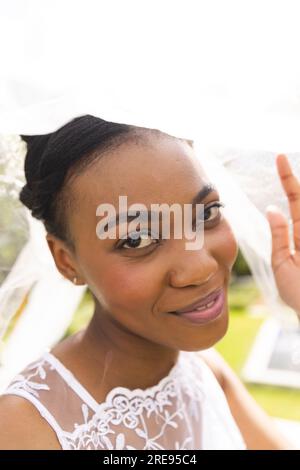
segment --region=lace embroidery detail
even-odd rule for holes
[[[182,394],[179,383],[176,378],[178,368],[175,368],[169,376],[165,378],[157,385],[146,391],[138,389],[131,391],[122,387],[116,387],[108,394],[104,403],[100,405],[90,420],[88,407],[83,403],[82,409],[84,424],[78,425],[70,438],[66,438],[71,449],[87,448],[92,449],[133,449],[156,450],[165,449],[158,441],[170,427],[178,430],[180,421],[190,421],[194,415],[200,426],[199,401],[202,396],[200,392],[197,398],[193,393],[189,397],[188,403],[184,400],[178,399]],[[115,431],[116,425],[133,430],[140,443],[139,448],[125,443],[125,433]],[[175,449],[189,449],[192,443],[192,438],[189,434],[180,445],[179,441],[175,442]],[[156,430],[153,434],[149,431],[148,426],[151,417],[155,417]],[[175,398],[176,406],[172,413],[166,408],[173,407]],[[115,437],[115,442],[110,439]],[[187,425],[187,431],[191,430]]]
[[[177,361],[167,376],[160,380],[158,384],[145,390],[139,389],[132,390],[122,387],[116,387],[108,393],[103,403],[98,404],[70,372],[55,357],[48,353],[39,360],[28,366],[21,374],[17,375],[5,393],[19,393],[33,395],[54,417],[60,429],[58,437],[63,449],[109,449],[126,449],[161,450],[166,449],[185,450],[202,448],[203,418],[203,402],[207,400],[202,376],[201,359],[194,353],[181,351]],[[61,405],[61,397],[64,397],[64,403],[70,408]]]
[[[35,362],[28,366],[26,369],[27,374],[19,374],[15,377],[8,390],[12,391],[23,390],[33,395],[37,398],[39,398],[39,394],[38,391],[43,390],[50,390],[49,386],[45,383],[42,383],[34,381],[34,378],[39,378],[46,381],[47,374],[44,366],[46,362],[44,358],[40,360]],[[53,370],[52,366],[49,367]]]

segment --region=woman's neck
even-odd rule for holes
[[[105,315],[101,315],[96,309],[93,318],[86,329],[59,344],[54,348],[53,352],[77,378],[94,397],[100,403],[111,389],[118,386],[122,386],[132,390],[136,388],[146,389],[158,383],[162,378],[166,376],[177,361],[179,351],[157,344],[139,336],[123,328]]]
[[[98,371],[101,364],[101,369],[106,375],[105,382],[110,383],[110,388],[117,386],[124,386],[130,389],[139,388],[146,388],[155,385],[162,378],[167,375],[170,370],[177,360],[179,351],[152,342],[145,338],[141,337],[110,320],[106,321],[106,317],[99,315],[96,311],[82,339],[84,346],[89,352],[90,361],[93,358]]]

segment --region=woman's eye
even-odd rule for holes
[[[212,222],[218,220],[220,220],[219,219],[221,215],[220,208],[224,208],[225,206],[225,204],[221,202],[216,202],[207,207],[205,207],[204,212],[203,220],[201,221],[208,222]]]
[[[145,248],[152,245],[156,244],[158,241],[157,239],[153,239],[149,233],[135,232],[133,232],[133,236],[130,237],[130,236],[121,243],[121,248],[130,249],[138,249]]]

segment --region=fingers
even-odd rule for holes
[[[296,177],[293,173],[290,165],[288,160],[286,156],[281,154],[282,155],[278,155],[276,163],[279,176],[283,187],[288,199],[290,211],[293,223],[293,231],[295,247],[295,251],[300,251],[300,183]]]
[[[268,220],[270,224],[272,237],[272,265],[274,272],[280,266],[282,262],[286,261],[290,256],[289,237],[289,233],[288,222],[284,215],[274,206],[268,206],[266,214]]]

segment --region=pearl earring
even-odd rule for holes
[[[74,277],[73,279],[73,283],[76,284],[77,284],[77,277]]]

